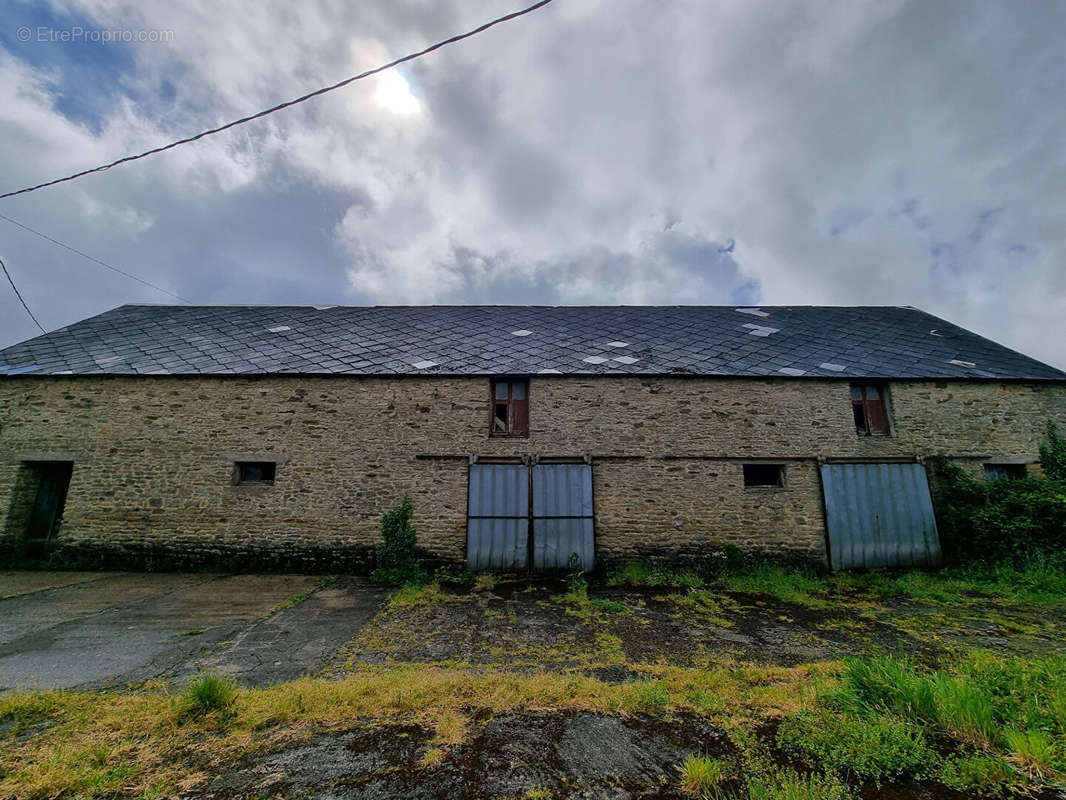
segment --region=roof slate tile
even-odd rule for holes
[[[312,306],[173,306],[127,305],[0,351],[0,374],[33,376],[69,371],[75,374],[127,374],[136,373],[202,374],[341,373],[350,374],[459,374],[534,373],[549,369],[564,374],[710,374],[776,376],[800,370],[811,376],[843,377],[1066,380],[1065,373],[910,307],[760,307],[769,316],[763,320],[730,306],[591,307],[489,306],[331,307],[327,312]],[[429,359],[440,365],[432,370],[419,370],[411,364]],[[592,356],[616,359],[598,364],[584,360]],[[639,360],[627,365],[616,360],[622,354]],[[266,329],[285,325],[289,330],[270,334]],[[511,336],[514,330],[531,330],[531,336]],[[768,336],[753,335],[756,329],[776,331]],[[952,360],[977,364],[976,368],[952,364]],[[845,366],[844,374],[822,364]],[[119,361],[96,363],[117,356]]]

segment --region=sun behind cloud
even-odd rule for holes
[[[409,85],[403,76],[395,69],[391,69],[377,76],[377,84],[372,99],[381,107],[395,114],[406,115],[421,113],[422,103],[411,91]]]

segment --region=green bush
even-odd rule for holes
[[[1041,447],[1042,464],[1047,476],[989,481],[976,478],[946,458],[939,457],[932,460],[938,524],[942,546],[947,559],[957,561],[984,560],[990,562],[1023,561],[1045,553],[1059,557],[1066,548],[1066,478],[1062,473],[1066,458],[1062,451],[1066,449],[1053,424],[1048,424],[1049,443]]]
[[[372,576],[377,580],[392,585],[402,585],[424,581],[426,577],[419,567],[416,549],[416,532],[411,522],[413,514],[413,506],[408,496],[405,494],[400,504],[383,515],[381,524],[382,542],[377,551],[377,569]]]
[[[234,680],[213,674],[207,674],[193,681],[186,687],[183,697],[183,704],[186,712],[194,714],[201,714],[213,711],[228,712],[236,701],[238,688]]]

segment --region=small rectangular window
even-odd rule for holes
[[[1022,479],[1026,477],[1027,473],[1026,466],[1022,464],[998,463],[990,463],[984,465],[985,476],[987,480],[992,481],[1006,479]]]
[[[493,379],[492,384],[492,418],[490,434],[496,436],[528,436],[528,379]]]
[[[276,470],[276,462],[237,462],[237,484],[242,485],[271,485],[275,482]]]
[[[784,483],[784,466],[779,464],[745,464],[743,467],[744,487],[781,487]]]
[[[884,387],[873,384],[851,384],[851,395],[854,420],[857,434],[861,436],[890,436],[890,430],[886,405]]]

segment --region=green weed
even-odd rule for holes
[[[928,774],[937,761],[936,754],[928,746],[920,729],[899,719],[886,715],[874,716],[839,713],[821,709],[816,711],[804,711],[785,720],[778,731],[777,740],[779,745],[788,752],[812,758],[824,767],[877,782],[907,776],[921,777]]]
[[[680,775],[681,790],[686,796],[703,800],[717,800],[722,797],[722,785],[729,777],[729,765],[723,761],[701,756],[690,756],[678,768]]]
[[[432,604],[445,601],[447,596],[436,582],[424,584],[418,582],[406,583],[393,593],[389,601],[391,608],[407,608]]]
[[[816,773],[802,774],[786,769],[775,769],[766,774],[757,774],[747,777],[748,800],[847,800],[852,796],[846,785],[834,775],[829,773],[823,774]]]
[[[473,583],[472,590],[476,592],[491,592],[496,586],[497,581],[496,576],[490,573],[479,573]]]
[[[661,586],[675,586],[683,588],[698,588],[704,585],[704,580],[697,572],[690,570],[674,573],[645,561],[627,563],[612,573],[608,578],[608,585],[615,586],[650,587]]]
[[[588,602],[593,606],[608,613],[626,613],[630,611],[629,607],[622,603],[613,600],[602,598],[592,598]]]
[[[1001,756],[982,754],[969,755],[971,756],[949,758],[944,760],[937,775],[938,780],[949,788],[983,797],[1001,797],[1007,795],[1010,789],[1017,784],[1017,774]]]

